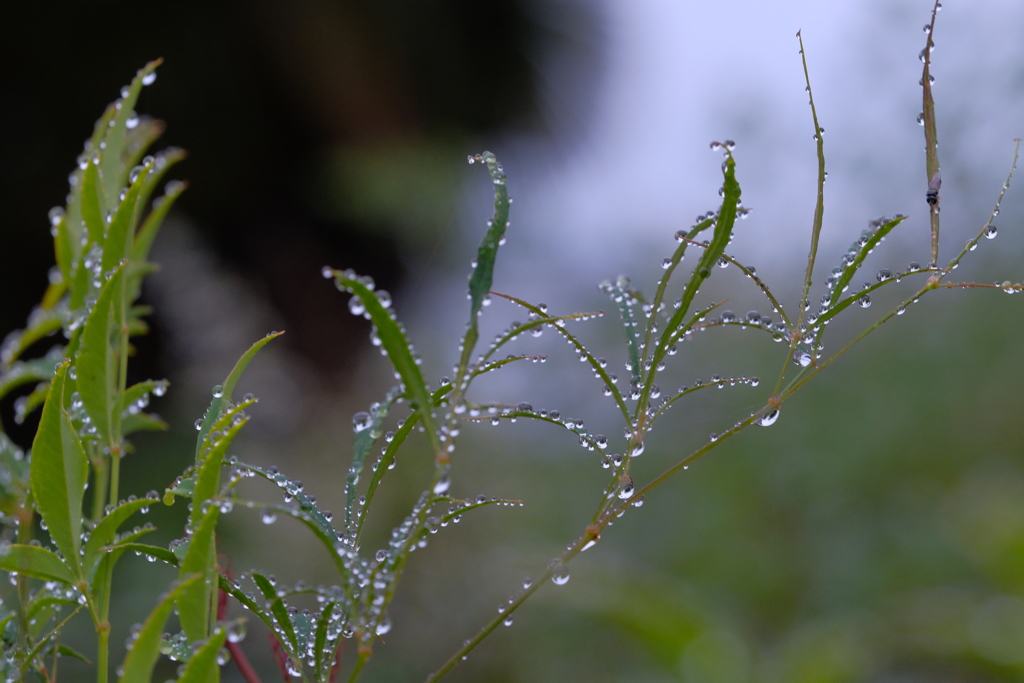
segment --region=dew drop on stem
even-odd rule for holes
[[[552,574],[552,582],[559,586],[564,585],[569,581],[570,577],[568,569],[560,562],[558,562]]]

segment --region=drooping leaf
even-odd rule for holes
[[[332,544],[338,540],[338,534],[322,510],[302,491],[298,490],[288,478],[279,473],[272,473],[261,467],[239,462],[235,466],[247,469],[279,487],[288,495],[293,497],[298,505],[298,512],[308,517],[312,523],[316,525],[324,535]]]
[[[132,515],[136,512],[152,505],[157,502],[144,498],[138,500],[127,502],[117,506],[98,523],[84,546],[82,554],[82,565],[87,577],[90,577],[95,568],[95,564],[105,546],[109,546],[114,541],[119,527]]]
[[[127,436],[133,433],[141,431],[166,431],[169,427],[168,423],[152,414],[142,413],[127,416],[122,420],[121,430],[122,436]]]
[[[204,441],[209,433],[213,424],[220,418],[225,401],[230,402],[234,388],[249,363],[258,352],[271,340],[283,334],[283,332],[273,332],[252,345],[239,359],[221,387],[219,395],[215,395],[201,424],[197,440],[196,455],[198,459]]]
[[[0,398],[4,397],[14,389],[25,384],[36,382],[49,381],[53,376],[55,368],[63,358],[63,351],[61,347],[56,347],[45,356],[29,360],[13,362],[5,371],[0,371]]]
[[[63,561],[53,552],[43,547],[17,544],[0,547],[0,570],[15,572],[46,581],[59,581],[66,584],[74,585],[75,579],[72,573]]]
[[[214,569],[216,557],[214,533],[221,509],[216,504],[210,504],[193,531],[186,555],[180,566],[179,577],[183,578],[198,573],[204,577],[204,582],[178,599],[178,613],[181,627],[192,641],[206,638],[210,620],[210,597],[215,579]]]
[[[76,362],[77,384],[83,406],[90,417],[100,439],[109,446],[113,446],[113,421],[120,416],[113,411],[117,405],[116,388],[119,365],[111,335],[118,333],[123,322],[123,263],[104,284],[97,300],[85,323]]]
[[[61,329],[62,317],[65,311],[61,305],[50,308],[40,307],[35,308],[30,316],[25,329],[6,336],[0,354],[0,365],[11,365],[27,349],[37,341],[54,332]]]
[[[136,552],[177,567],[179,563],[177,558],[172,551],[158,546],[136,543],[118,543],[117,547],[122,550]]]
[[[226,641],[227,631],[222,628],[217,628],[211,636],[193,655],[186,665],[185,671],[178,680],[178,683],[210,683],[219,679],[219,666],[217,660],[218,654]]]
[[[150,614],[145,621],[123,663],[119,683],[150,683],[155,666],[160,654],[160,645],[165,623],[174,606],[175,602],[192,593],[201,593],[203,575],[197,574],[188,577],[177,585],[173,590],[163,597],[158,605]]]
[[[414,359],[409,341],[403,331],[374,293],[350,271],[333,271],[337,285],[357,296],[365,307],[366,312],[375,326],[379,339],[393,366],[404,384],[406,395],[412,407],[419,415],[429,441],[437,459],[446,459],[447,455],[443,448],[438,435],[429,394],[421,372]]]
[[[79,551],[82,526],[82,502],[88,475],[88,463],[80,441],[63,406],[65,379],[70,363],[66,361],[59,366],[50,386],[32,449],[31,466],[31,483],[36,506],[47,526],[51,537],[64,556],[74,576],[80,577]]]

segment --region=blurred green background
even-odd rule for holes
[[[172,391],[154,406],[172,425],[172,432],[136,438],[137,454],[124,463],[124,489],[139,494],[168,484],[189,462],[196,419],[242,349],[272,328],[289,331],[255,361],[242,387],[263,399],[234,454],[300,478],[328,509],[339,510],[351,441],[350,417],[388,390],[392,373],[366,340],[369,328],[319,273],[324,262],[369,274],[393,293],[432,383],[448,372],[465,318],[464,278],[491,201],[488,178],[464,156],[486,146],[508,160],[514,226],[494,287],[550,304],[553,311],[606,310],[610,316],[573,327],[623,377],[620,327],[594,285],[624,267],[648,293],[673,245],[671,234],[717,202],[718,160],[700,156],[668,217],[652,218],[642,201],[625,205],[638,219],[587,239],[588,215],[557,223],[567,210],[532,200],[565,159],[538,173],[537,151],[586,160],[590,128],[616,66],[613,18],[629,14],[617,2],[180,2],[174,9],[112,2],[22,5],[0,26],[0,110],[10,162],[1,167],[3,331],[19,326],[42,291],[52,257],[45,217],[95,116],[140,64],[160,54],[167,60],[139,108],[169,121],[166,143],[184,146],[193,155],[179,173],[193,183],[155,248],[163,269],[146,284],[155,333],[139,342],[135,376],[170,378]],[[546,587],[448,677],[451,681],[791,682],[996,682],[1024,680],[1024,331],[1023,298],[986,290],[934,292],[880,330],[786,403],[774,427],[749,429],[660,488],[571,564],[568,585]],[[414,555],[391,613],[395,626],[379,644],[365,681],[415,681],[424,678],[584,529],[608,475],[567,431],[520,422],[464,429],[452,493],[522,499],[525,507],[484,509],[441,531]],[[670,362],[663,389],[713,375],[762,377],[761,385],[699,392],[667,413],[635,466],[641,484],[765,402],[786,354],[766,336],[726,328],[698,335]],[[597,381],[550,332],[509,349],[549,354],[548,363],[509,368],[480,382],[476,397],[559,410],[619,443],[621,428]],[[877,211],[911,213],[913,220],[871,257],[864,280],[881,266],[899,270],[926,250],[922,180],[895,205],[843,199],[901,186],[861,159],[859,148],[832,165],[822,273]],[[983,225],[1008,161],[1009,145],[971,147],[975,113],[962,111],[955,81],[939,92],[944,158],[945,255]],[[268,527],[240,506],[222,523],[220,546],[235,573],[261,567],[287,584],[335,581],[323,551],[287,519]],[[798,298],[813,189],[792,187],[803,199],[740,223],[735,248],[788,303]],[[813,170],[812,150],[768,146],[773,133],[743,119],[772,109],[734,94],[724,136],[739,128],[740,179],[753,203],[772,174],[773,154]],[[1021,199],[1015,184],[1002,208],[998,240],[986,242],[956,274],[959,281],[1022,280]],[[374,548],[403,516],[426,482],[430,456],[413,441],[381,488],[366,547]],[[130,556],[118,567],[123,584],[113,642],[122,642],[174,576],[169,570]],[[990,85],[990,72],[1004,79],[987,106],[1014,120],[1022,80],[993,70],[980,51],[948,68]],[[699,304],[728,297],[735,312],[766,307],[762,296],[734,268],[716,272]],[[871,20],[920,44],[926,6],[911,2],[864,5]],[[895,294],[880,292],[872,307],[830,327],[828,351],[897,304]],[[280,680],[261,626],[253,621],[244,647],[266,682]],[[862,147],[884,126],[872,120],[839,132],[826,118],[830,145]],[[158,506],[149,513],[159,544],[179,536],[185,509]],[[524,313],[498,301],[486,310],[484,339]],[[1013,25],[1021,14],[991,2],[974,8],[974,21]],[[794,2],[777,9],[783,20],[826,21],[830,12]],[[838,44],[821,55],[822,98],[827,104]],[[35,425],[10,425],[10,399],[0,404],[5,426],[25,446]],[[919,155],[915,109],[897,131]],[[916,77],[873,98],[917,97]],[[88,653],[93,643],[84,620],[68,641]],[[802,83],[787,83],[780,96],[803,105]],[[271,502],[276,493],[251,482],[246,495]],[[81,56],[81,35],[107,35]],[[660,74],[659,88],[686,90],[672,75]],[[74,681],[86,669],[68,661],[63,675]],[[695,95],[691,108],[716,110]],[[242,680],[230,665],[223,680]]]

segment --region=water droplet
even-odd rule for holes
[[[211,389],[213,398],[221,398],[223,395],[223,390],[221,385],[216,385]]]
[[[721,313],[721,322],[726,324],[733,323],[737,321],[737,317],[734,312],[730,310],[726,310]]]
[[[757,310],[751,310],[746,315],[746,319],[749,324],[759,324],[761,320],[761,316]]]
[[[148,86],[155,82],[157,75],[155,71],[142,77],[141,82],[143,86]]]
[[[502,623],[506,626],[511,626],[513,623],[513,619],[510,615],[509,617],[505,618]]]
[[[764,415],[758,420],[758,424],[765,427],[773,425],[777,420],[779,416],[779,409],[774,409],[768,413]]]
[[[446,465],[440,478],[433,488],[433,493],[436,495],[442,495],[446,493],[450,487],[451,480],[450,479],[450,465]]]
[[[334,270],[329,266],[323,266],[321,271],[322,275],[325,279],[331,279],[334,275]]]
[[[877,272],[876,278],[878,282],[883,282],[889,280],[893,278],[893,274],[890,270],[886,269],[882,269]]]
[[[552,581],[557,585],[564,585],[569,581],[570,575],[568,569],[559,561],[552,575]]]
[[[196,430],[198,431],[200,430],[202,426],[203,420],[204,419],[200,418],[195,421],[194,425]]]
[[[617,495],[621,499],[626,499],[630,498],[633,494],[635,489],[633,483],[630,481],[625,484],[620,490]]]
[[[349,310],[354,315],[363,315],[366,310],[365,306],[362,301],[358,296],[352,296],[348,303]]]
[[[371,416],[366,412],[358,412],[353,415],[352,421],[353,425],[353,430],[357,433],[361,432],[367,429],[371,426],[372,422]]]
[[[997,229],[995,225],[991,224],[987,224],[985,227],[985,231],[984,234],[987,239],[994,239],[997,234]]]
[[[793,357],[794,363],[802,367],[806,367],[810,365],[812,361],[811,355],[804,351],[798,349],[794,352]]]
[[[857,299],[857,303],[860,307],[864,308],[868,308],[871,304],[871,299],[866,293]]]
[[[262,517],[262,522],[267,525],[270,525],[276,522],[277,517],[276,513],[269,510],[264,510]]]

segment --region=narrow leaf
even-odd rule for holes
[[[498,250],[507,226],[510,206],[506,183],[506,177],[500,164],[493,153],[486,151],[474,158],[486,164],[493,181],[495,193],[493,215],[486,233],[478,249],[476,265],[470,279],[469,290],[471,305],[469,328],[476,329],[478,315],[483,305],[483,300],[492,288],[494,266]]]
[[[119,683],[149,683],[160,654],[160,645],[165,623],[171,612],[175,602],[192,593],[201,592],[203,575],[190,576],[165,596],[147,618],[123,664]]]
[[[207,637],[210,620],[210,599],[214,578],[214,566],[216,557],[214,533],[221,509],[212,503],[206,510],[199,523],[194,529],[187,553],[180,566],[179,577],[183,578],[198,573],[205,577],[205,582],[178,599],[178,615],[182,628],[191,640],[199,640]]]
[[[283,334],[285,332],[273,332],[255,343],[241,356],[221,387],[220,394],[214,397],[201,424],[197,441],[196,452],[197,459],[203,443],[210,431],[212,426],[220,417],[225,401],[230,402],[234,388],[247,366],[258,352],[271,340]]]
[[[406,395],[412,407],[419,415],[437,460],[447,460],[448,454],[444,451],[438,436],[429,393],[421,372],[413,357],[410,344],[403,331],[387,309],[383,306],[375,294],[350,271],[333,271],[338,286],[358,296],[375,326],[383,347],[405,386]]]
[[[152,161],[142,169],[135,181],[130,186],[124,200],[120,202],[107,230],[103,246],[102,268],[104,272],[109,271],[128,256],[131,244],[134,240],[135,228],[138,217],[138,202],[140,193],[153,164]]]
[[[0,399],[14,389],[25,384],[44,381],[48,382],[53,377],[56,367],[63,359],[62,348],[58,347],[43,357],[24,361],[17,361],[11,364],[9,368],[0,373]]]
[[[0,548],[0,570],[11,572],[17,572],[24,575],[46,581],[58,581],[71,585],[75,584],[74,576],[62,560],[54,552],[39,546],[14,544]]]
[[[105,145],[101,162],[101,167],[108,206],[115,206],[123,183],[122,177],[123,171],[122,166],[127,130],[127,123],[135,114],[133,110],[144,83],[163,60],[159,59],[149,63],[139,71],[128,88],[125,96],[121,98],[115,114],[104,138]]]
[[[117,545],[118,549],[140,553],[174,566],[178,566],[178,561],[173,552],[165,548],[145,544],[135,543],[121,543]]]
[[[80,441],[63,406],[65,380],[69,364],[65,362],[59,366],[50,386],[32,449],[30,477],[37,509],[47,526],[51,537],[66,559],[74,576],[80,577],[79,552],[82,523],[82,502],[88,474],[88,463]]]
[[[212,636],[199,648],[188,662],[184,672],[178,679],[178,683],[207,683],[218,679],[219,666],[217,660],[218,653],[226,641],[227,633],[224,628],[217,628]]]
[[[88,244],[84,246],[86,252],[91,244],[102,244],[104,235],[106,231],[106,226],[104,218],[106,203],[103,199],[98,167],[91,159],[85,170],[82,181],[82,217],[87,233]]]
[[[214,423],[211,435],[220,434],[211,445],[210,440],[205,441],[198,461],[192,502],[191,521],[194,526],[198,526],[203,515],[204,504],[219,492],[221,468],[227,449],[237,434],[248,423],[248,418],[243,416],[244,409],[256,402],[254,399],[235,406]]]
[[[378,407],[370,413],[370,424],[356,434],[353,450],[353,457],[346,480],[345,529],[351,534],[354,520],[354,507],[358,491],[358,484],[364,467],[365,461],[373,445],[381,437],[381,425],[395,399],[400,395],[401,389],[392,389]]]
[[[109,546],[114,541],[119,527],[134,513],[155,503],[154,501],[145,498],[122,504],[116,507],[101,520],[92,532],[83,549],[82,561],[83,569],[88,577],[95,569],[95,564],[105,546]]]
[[[111,447],[113,420],[117,417],[113,413],[114,407],[118,404],[116,398],[116,379],[119,367],[110,335],[118,332],[122,323],[123,265],[120,265],[105,283],[83,329],[80,348],[77,356],[76,367],[78,389],[83,406],[89,415],[102,441]]]

